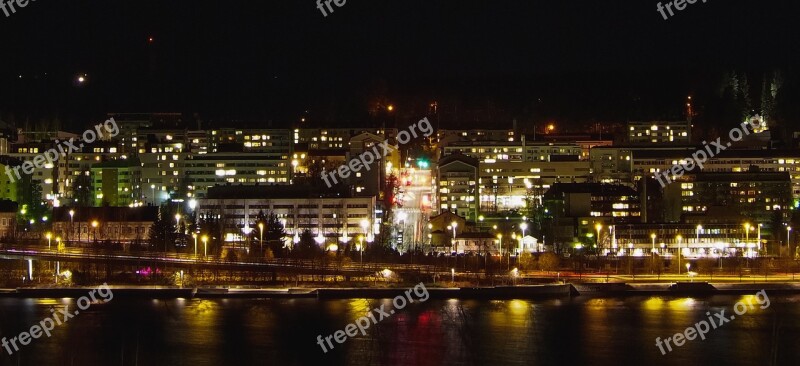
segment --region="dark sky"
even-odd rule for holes
[[[469,108],[493,105],[514,115],[555,114],[567,109],[587,111],[570,115],[577,119],[625,119],[631,99],[652,101],[657,111],[679,111],[686,94],[714,88],[713,82],[725,71],[740,70],[757,74],[778,68],[791,70],[800,58],[796,1],[699,0],[666,22],[656,10],[657,0],[586,1],[347,0],[346,4],[324,18],[314,0],[144,1],[117,0],[113,1],[37,0],[9,17],[0,14],[0,112],[21,115],[57,114],[70,122],[112,111],[165,111],[198,112],[206,116],[283,121],[307,113],[326,114],[325,119],[359,119],[375,96],[383,96],[409,111],[436,99]],[[73,81],[78,73],[88,73],[88,83],[77,87]],[[536,102],[546,105],[537,111]]]

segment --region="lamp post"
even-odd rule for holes
[[[521,251],[522,252],[524,252],[524,245],[525,231],[527,230],[528,226],[528,224],[524,222],[520,224],[520,227],[522,231]]]
[[[74,217],[75,211],[71,209],[70,211],[69,209],[70,221],[70,236],[66,239],[69,240],[70,240],[74,232]]]
[[[152,196],[154,206],[157,202],[155,194],[155,184],[151,184]]]
[[[364,235],[363,235],[361,236],[360,237],[360,242],[361,242],[359,246],[360,258],[360,263],[363,268],[363,260],[364,242]]]
[[[204,244],[204,257],[207,258],[207,247],[208,237],[207,235],[203,235],[202,238],[202,240]]]
[[[180,221],[182,217],[179,213],[175,215],[176,223],[176,233],[180,233]]]
[[[749,233],[751,226],[749,223],[745,223],[744,225],[745,231],[745,247],[746,247],[749,240]]]
[[[59,236],[57,237],[56,238],[57,246],[57,250],[59,250],[61,245],[62,238]]]
[[[686,263],[687,272],[687,276],[691,279],[689,280],[693,279],[691,277],[690,269],[691,265],[690,263]]]
[[[677,235],[676,238],[677,242],[677,246],[678,266],[678,274],[680,274],[681,266],[681,258],[682,254],[681,251],[681,245],[682,237],[681,235]]]
[[[761,229],[763,225],[764,224],[760,223],[757,226],[757,236],[758,240],[757,245],[757,249],[760,253],[761,247]]]
[[[260,239],[259,244],[260,242],[260,248],[263,253],[263,230],[264,226],[263,222],[259,222],[258,225],[260,232]]]
[[[197,257],[197,252],[198,248],[197,247],[198,241],[198,237],[196,233],[192,233],[192,236],[194,240],[194,252],[196,259]]]
[[[600,237],[601,231],[603,226],[599,223],[598,222],[595,226],[595,228],[597,232],[596,243],[595,248],[596,246],[596,250],[599,250],[600,245]]]
[[[51,249],[51,240],[52,236],[50,232],[47,232],[45,235],[45,236],[48,241],[48,250]]]
[[[91,225],[93,229],[93,239],[96,243],[97,239],[96,235],[97,233],[97,229],[99,224],[97,220],[93,220],[91,223]]]
[[[502,249],[502,240],[503,236],[502,234],[498,234],[497,236],[499,245],[500,265],[502,267],[503,256]]]
[[[703,229],[702,225],[697,225],[696,230],[696,244],[699,244],[700,241],[699,238],[700,233]]]
[[[656,250],[655,247],[655,243],[656,237],[657,237],[655,233],[651,233],[650,237],[651,237],[652,242],[651,251],[651,272],[655,267],[655,254]]]
[[[790,257],[790,258],[792,257],[790,239],[790,234],[792,229],[791,226],[787,226],[787,250],[789,251]]]
[[[458,223],[454,221],[451,224],[452,229],[453,233],[453,251],[457,251],[456,233],[456,229],[458,225]]]

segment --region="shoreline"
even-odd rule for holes
[[[800,294],[800,284],[788,283],[752,283],[740,284],[697,282],[679,282],[671,283],[570,283],[535,285],[480,287],[428,287],[431,298],[448,299],[535,299],[569,297],[585,297],[670,296],[702,296],[750,294],[763,290],[778,294]],[[116,297],[131,298],[174,299],[180,298],[189,299],[243,298],[248,299],[314,298],[321,299],[378,298],[391,298],[402,294],[408,288],[404,286],[385,288],[322,288],[190,288],[139,286],[110,286]],[[86,294],[92,287],[49,288],[32,288],[0,289],[0,298],[77,298]]]

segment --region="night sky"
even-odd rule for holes
[[[497,119],[516,118],[524,121],[554,118],[570,122],[617,121],[634,118],[679,117],[687,94],[713,93],[722,73],[733,70],[759,75],[780,68],[791,78],[800,57],[796,1],[698,1],[665,22],[652,0],[592,1],[416,1],[350,0],[325,18],[312,0],[258,1],[115,1],[37,0],[9,17],[0,13],[0,118],[11,119],[57,116],[69,124],[80,124],[109,112],[173,111],[199,114],[210,120],[272,121],[279,124],[306,116],[320,124],[344,125],[367,119],[368,107],[378,101],[394,102],[404,118],[426,114],[426,106],[435,99],[446,110],[464,109],[459,118],[472,118],[466,111],[483,108],[496,111]],[[87,83],[77,86],[76,75],[87,73]]]

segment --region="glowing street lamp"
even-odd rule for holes
[[[192,233],[192,236],[194,240],[194,247],[195,257],[197,257],[197,253],[198,247],[197,249],[198,243],[198,237],[196,233]]]
[[[202,238],[202,240],[204,244],[204,257],[208,258],[207,257],[207,249],[208,237],[207,235],[203,235]]]
[[[155,184],[151,184],[152,195],[153,199],[153,204],[156,204],[157,202],[155,192]]]
[[[745,246],[749,240],[749,232],[751,228],[751,227],[750,223],[746,223],[744,224],[745,232]]]
[[[502,239],[503,235],[502,234],[498,234],[497,237],[499,245],[499,253],[502,259]]]
[[[655,241],[657,236],[655,233],[651,233],[650,237],[651,237],[652,242],[651,251],[651,268],[656,268],[655,267],[655,256],[656,252],[655,245]],[[651,270],[652,273],[652,269]]]
[[[360,244],[359,244],[357,249],[359,250],[360,254],[360,263],[363,267],[363,260],[364,242],[364,235],[361,235],[360,238]]]
[[[259,222],[258,225],[260,232],[260,245],[262,252],[263,250],[263,230],[264,226],[263,222]]]
[[[792,229],[791,226],[787,226],[787,249],[791,249],[790,240],[790,234]]]
[[[91,223],[91,225],[93,229],[93,233],[94,241],[98,240],[97,239],[96,237],[97,231],[97,227],[98,229],[99,224],[97,220],[93,220]]]
[[[48,249],[51,249],[51,240],[52,236],[50,232],[47,232],[45,235],[45,236],[48,241]]]
[[[595,226],[595,228],[597,232],[596,243],[595,247],[598,248],[599,248],[600,238],[601,231],[603,227],[602,224],[598,223]]]
[[[757,248],[760,252],[761,248],[761,229],[763,225],[764,224],[759,223],[757,226],[757,237],[758,239]]]
[[[69,210],[70,220],[70,234],[69,238],[71,238],[72,234],[74,231],[74,217],[75,211],[71,209]]]
[[[700,234],[703,229],[703,226],[701,225],[697,225],[696,230],[696,243],[698,243],[700,242],[699,237]]]
[[[678,266],[678,274],[680,274],[681,266],[680,264],[681,260],[682,253],[681,252],[681,244],[682,238],[681,234],[676,236],[677,244]]]
[[[453,233],[453,241],[454,251],[458,251],[457,250],[456,244],[457,246],[456,237],[456,229],[458,225],[459,224],[455,221],[454,220],[451,224],[452,229]]]

